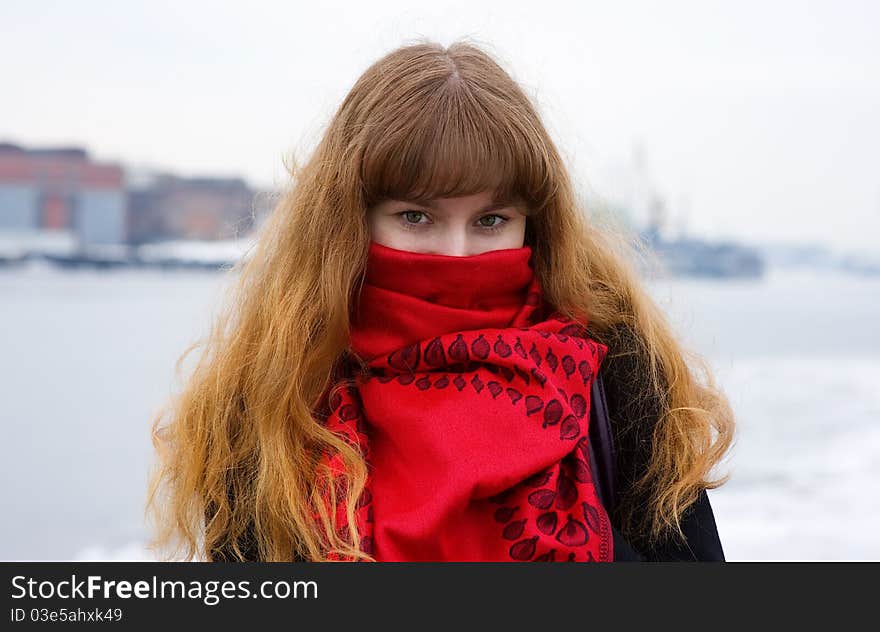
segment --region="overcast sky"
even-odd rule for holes
[[[86,146],[96,159],[175,170],[187,175],[242,175],[255,186],[271,187],[284,177],[282,157],[293,150],[312,147],[331,114],[361,72],[379,56],[413,38],[425,36],[447,44],[464,35],[483,43],[535,100],[550,131],[569,161],[579,186],[607,198],[624,198],[630,189],[634,147],[642,147],[647,178],[665,199],[675,222],[686,216],[688,230],[712,238],[811,241],[842,249],[880,250],[880,3],[833,1],[556,2],[402,1],[341,2],[49,1],[2,0],[0,139],[27,145],[74,144]]]

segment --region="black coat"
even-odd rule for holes
[[[619,353],[610,361],[603,364],[593,383],[591,393],[590,439],[592,467],[600,496],[611,517],[614,542],[614,561],[726,561],[706,489],[702,490],[696,502],[686,510],[680,521],[686,541],[681,543],[678,538],[671,538],[650,547],[633,547],[618,530],[616,508],[620,490],[632,489],[635,482],[641,478],[647,470],[652,456],[652,440],[656,421],[660,415],[657,403],[649,398],[643,398],[638,390],[644,370],[636,353]],[[620,348],[633,348],[632,344],[623,344]]]
[[[726,561],[707,494],[703,489],[698,500],[687,511],[681,520],[682,530],[686,538],[685,544],[671,539],[648,550],[637,551],[625,540],[616,527],[612,526],[614,541],[614,561]]]

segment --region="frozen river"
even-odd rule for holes
[[[204,332],[221,293],[222,276],[210,273],[143,271],[66,271],[35,267],[0,271],[0,416],[3,519],[0,523],[0,560],[145,559],[144,493],[152,455],[149,421],[175,386],[172,366],[186,345]],[[733,476],[728,484],[710,493],[725,551],[729,560],[880,559],[880,467],[880,280],[810,272],[772,271],[761,281],[676,280],[652,283],[651,289],[689,345],[709,358],[738,415],[739,434],[728,465]]]

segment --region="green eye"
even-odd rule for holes
[[[420,211],[405,211],[403,214],[409,223],[419,223],[418,218],[425,214]],[[416,216],[415,222],[410,220],[412,220],[412,216]]]
[[[482,228],[483,228],[489,231],[500,230],[509,220],[509,218],[498,214],[492,214],[481,217],[479,221]],[[482,222],[487,219],[491,219],[498,220],[489,225]]]

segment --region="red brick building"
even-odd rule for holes
[[[123,168],[119,165],[93,162],[83,148],[67,147],[27,149],[10,143],[0,143],[0,231],[68,230],[74,233],[81,243],[124,243],[127,239],[127,195],[125,189]]]

